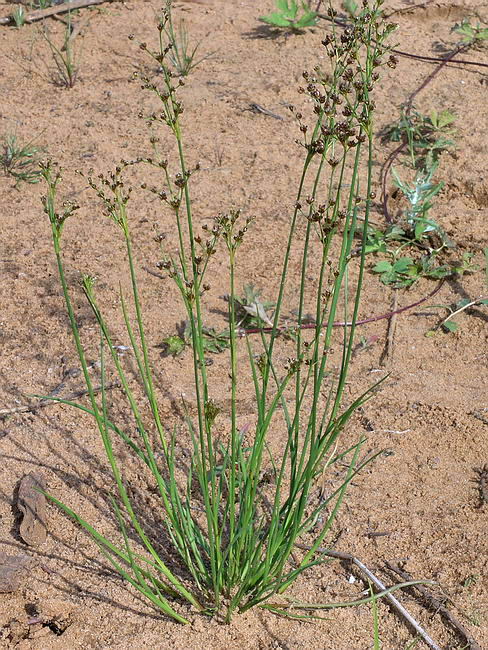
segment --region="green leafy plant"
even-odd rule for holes
[[[458,301],[453,305],[433,305],[429,307],[446,310],[448,314],[435,328],[426,332],[426,336],[430,337],[435,335],[437,331],[441,330],[447,333],[452,333],[457,332],[460,328],[458,321],[454,319],[463,312],[469,312],[473,307],[480,306],[488,306],[488,296],[483,296],[473,300],[465,298]]]
[[[488,305],[488,297],[473,300],[465,299],[461,299],[455,304],[454,308],[448,307],[447,308],[450,312],[448,316],[441,321],[440,326],[444,331],[453,332],[458,331],[459,327],[458,323],[453,318],[460,313],[478,305]]]
[[[408,226],[412,229],[414,239],[420,241],[429,234],[436,233],[445,245],[447,242],[444,232],[438,223],[429,217],[429,212],[433,205],[432,200],[441,190],[444,186],[444,182],[434,183],[433,178],[439,164],[434,162],[427,169],[417,172],[413,184],[409,184],[401,179],[397,171],[392,169],[395,185],[399,188],[409,204],[404,214]]]
[[[349,400],[346,389],[347,371],[353,353],[366,255],[350,256],[360,217],[365,241],[372,199],[374,106],[371,96],[383,63],[393,64],[384,41],[395,26],[385,24],[380,11],[382,0],[376,0],[360,12],[345,39],[331,34],[323,42],[332,64],[332,73],[323,79],[316,71],[303,73],[313,111],[309,126],[299,114],[304,159],[282,263],[280,281],[269,332],[254,343],[247,337],[249,383],[254,393],[254,421],[247,427],[238,427],[238,390],[246,375],[239,369],[239,308],[263,322],[254,288],[238,301],[235,288],[238,253],[252,220],[233,208],[215,218],[213,226],[198,231],[191,199],[191,176],[199,170],[187,166],[182,105],[164,37],[172,6],[168,4],[159,23],[159,47],[152,49],[142,42],[139,47],[161,66],[163,83],[142,76],[142,86],[162,102],[151,121],[168,129],[176,144],[176,163],[154,157],[120,162],[113,173],[87,179],[124,242],[131,292],[120,297],[123,318],[145,398],[142,405],[137,400],[95,291],[94,278],[83,276],[82,287],[100,330],[101,394],[95,393],[65,269],[62,248],[64,226],[79,206],[69,203],[56,207],[60,173],[51,162],[42,167],[47,186],[44,208],[50,221],[61,286],[89,397],[89,406],[63,401],[92,415],[101,436],[116,489],[111,503],[119,528],[119,543],[112,542],[54,495],[47,496],[91,535],[115,570],[164,614],[181,623],[189,622],[186,612],[175,600],[208,615],[221,615],[228,623],[234,614],[258,606],[292,618],[300,608],[309,609],[311,604],[271,602],[272,597],[283,593],[306,571],[327,560],[320,548],[331,530],[349,484],[362,466],[358,460],[364,438],[351,445],[341,445],[341,434],[354,412],[372,396],[371,389]],[[164,209],[172,216],[177,239],[174,250],[165,248],[160,266],[178,290],[190,329],[196,414],[185,417],[192,460],[178,458],[180,429],[169,432],[161,418],[144,324],[133,250],[129,202],[132,196],[127,177],[134,164],[147,165],[161,173],[161,187],[144,188],[158,196]],[[224,414],[212,399],[213,385],[207,370],[203,318],[209,265],[219,245],[228,254],[228,388],[227,433],[217,435],[215,424]],[[116,442],[125,446],[150,472],[160,503],[164,542],[150,538],[127,490],[127,465],[118,458]],[[284,364],[279,325],[287,294],[296,296],[297,330],[293,354]],[[107,401],[108,361],[118,375],[133,422],[125,432]],[[330,351],[338,309],[350,324],[334,342],[342,351],[335,382],[324,382],[330,371]],[[343,477],[334,491],[320,498],[314,488],[318,479],[332,469]],[[268,442],[270,429],[275,420],[283,433],[274,450]],[[309,308],[314,309],[314,327],[308,331],[299,328]],[[301,259],[299,277],[292,277],[291,251]],[[296,546],[306,535],[310,544],[302,553]],[[316,604],[321,610],[338,604]],[[371,602],[377,594],[357,602]]]
[[[419,635],[411,641],[407,643],[404,649],[405,650],[413,650],[413,648],[417,647],[418,644],[422,642],[422,637]],[[464,649],[467,650],[469,649]]]
[[[396,287],[409,286],[414,283],[417,276],[415,265],[412,258],[408,257],[400,257],[392,262],[385,260],[378,262],[373,268],[373,272],[380,274],[380,280],[385,284],[391,284]]]
[[[8,134],[3,139],[3,149],[1,157],[1,165],[5,173],[11,176],[16,180],[16,184],[22,181],[29,183],[37,183],[42,178],[39,166],[40,154],[46,150],[42,147],[34,146],[35,139],[32,140],[25,144],[21,143],[15,134]]]
[[[373,268],[373,272],[380,274],[380,278],[381,282],[388,285],[392,285],[396,288],[406,288],[411,286],[421,278],[442,279],[456,274],[459,269],[454,265],[444,264],[442,265],[436,264],[434,255],[430,254],[423,255],[418,259],[414,259],[410,257],[397,257],[394,251],[391,256],[391,260],[383,260],[377,263]]]
[[[214,327],[202,326],[202,341],[204,352],[216,354],[228,349],[230,345],[230,334],[229,330],[225,330],[218,332]],[[170,335],[162,340],[162,344],[166,355],[175,357],[181,355],[187,347],[192,345],[191,326],[189,320],[184,323],[183,331],[179,334]]]
[[[276,0],[276,11],[264,16],[260,16],[259,20],[277,28],[285,29],[297,32],[305,28],[314,26],[317,22],[318,17],[316,12],[311,10],[307,3],[303,1],[299,2],[296,0]]]
[[[369,227],[365,244],[365,252],[383,255],[388,258],[377,263],[372,270],[380,275],[380,280],[385,284],[391,284],[397,288],[410,286],[422,277],[440,279],[470,270],[470,254],[464,254],[462,264],[438,264],[437,260],[440,253],[455,246],[442,227],[430,215],[434,197],[440,192],[444,184],[434,182],[433,178],[438,167],[438,163],[429,155],[425,161],[426,168],[417,170],[412,185],[402,180],[396,170],[392,169],[395,186],[400,190],[407,202],[407,206],[395,222],[383,229],[378,227]],[[415,258],[404,255],[405,249],[417,254]]]
[[[453,147],[454,143],[451,137],[454,133],[452,125],[456,118],[449,110],[438,111],[434,108],[429,115],[424,115],[408,104],[403,106],[400,119],[382,130],[383,139],[402,143],[397,150],[398,154],[405,150],[409,153],[411,167],[416,171],[412,183],[403,180],[395,168],[391,168],[394,184],[407,202],[407,206],[397,218],[385,228],[370,228],[366,244],[366,252],[385,254],[389,259],[378,262],[372,271],[378,273],[382,282],[397,287],[409,287],[421,277],[442,278],[454,274],[456,270],[445,264],[436,264],[436,258],[442,250],[455,246],[440,225],[430,214],[434,199],[443,188],[444,182],[434,182],[434,177],[438,169],[440,153]],[[417,254],[417,258],[412,258],[403,254],[406,247]]]
[[[373,253],[387,253],[391,252],[388,246],[390,242],[406,241],[405,232],[400,226],[394,224],[384,229],[377,227],[369,226],[366,239],[364,246],[366,254]]]
[[[207,53],[199,58],[195,58],[201,43],[197,43],[194,47],[190,47],[188,33],[184,20],[180,20],[177,28],[175,29],[172,14],[164,24],[163,29],[166,39],[166,43],[171,46],[167,53],[167,57],[175,72],[180,76],[186,76],[196,67],[205,60],[210,57],[214,53]]]
[[[184,338],[178,334],[174,334],[166,337],[162,340],[162,346],[164,350],[165,355],[168,356],[176,357],[182,354],[186,347],[187,343]]]
[[[479,22],[476,26],[471,24],[470,19],[464,18],[461,22],[455,25],[451,30],[461,35],[461,42],[467,46],[474,47],[482,45],[484,41],[488,40],[488,28],[482,27]]]

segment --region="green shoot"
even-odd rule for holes
[[[15,24],[16,28],[20,28],[25,24],[26,16],[25,8],[22,4],[18,4],[15,8],[11,15],[11,19]]]
[[[373,616],[373,644],[374,650],[381,650],[381,644],[379,630],[379,606],[378,599],[373,599],[371,603],[372,612]],[[369,587],[371,597],[375,595],[371,581]]]

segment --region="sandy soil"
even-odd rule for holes
[[[477,470],[488,462],[487,311],[480,308],[460,315],[458,333],[424,336],[439,320],[433,309],[407,311],[398,318],[392,355],[382,367],[388,320],[364,325],[358,334],[375,342],[355,356],[349,379],[352,395],[368,387],[385,369],[392,373],[380,393],[359,412],[346,434],[345,443],[365,433],[369,439],[364,453],[388,450],[355,481],[337,523],[337,549],[354,554],[389,585],[395,581],[385,568],[385,561],[401,561],[414,578],[436,581],[433,593],[445,595],[449,608],[483,648],[488,648],[488,505],[481,502]],[[20,536],[16,494],[21,477],[32,471],[41,472],[51,492],[111,536],[117,528],[105,497],[111,488],[102,445],[90,419],[64,406],[52,405],[34,412],[12,414],[0,420],[0,550],[10,554],[25,552],[36,560],[17,591],[0,595],[0,647],[39,650],[82,648],[216,648],[365,650],[373,647],[373,621],[370,607],[334,611],[321,623],[292,622],[258,610],[236,618],[229,627],[189,613],[192,625],[184,627],[161,618],[120,581],[86,535],[54,507],[49,507],[48,540],[38,548],[26,547]],[[297,36],[272,35],[256,18],[272,9],[273,1],[186,0],[176,3],[176,13],[186,18],[192,36],[211,57],[197,67],[184,91],[186,137],[192,162],[202,164],[193,184],[196,212],[202,223],[233,204],[258,218],[241,250],[238,284],[253,282],[269,297],[276,295],[281,251],[300,167],[301,151],[293,142],[298,133],[285,105],[302,101],[296,90],[302,73],[324,55],[320,43],[328,23]],[[108,171],[121,158],[133,158],[148,152],[148,130],[136,114],[153,110],[155,100],[130,78],[144,60],[126,35],[153,42],[159,2],[136,0],[83,10],[75,20],[89,21],[77,41],[83,48],[78,83],[70,90],[53,86],[48,77],[49,54],[35,26],[0,27],[2,92],[0,135],[15,133],[25,141],[35,138],[65,169],[62,196],[81,203],[80,215],[66,226],[65,249],[69,280],[75,285],[81,271],[99,276],[98,292],[121,344],[126,344],[117,300],[118,282],[126,286],[123,250],[92,192],[74,170]],[[81,378],[68,373],[78,365],[70,336],[52,250],[49,225],[40,205],[42,185],[16,184],[6,175],[0,176],[1,215],[0,408],[28,405],[30,393],[48,394],[64,380],[63,395],[82,389]],[[471,251],[481,266],[487,241],[486,112],[487,74],[482,67],[454,64],[446,67],[416,98],[418,110],[448,109],[456,114],[456,151],[443,155],[438,175],[446,184],[435,204],[435,217],[457,244],[453,259]],[[169,425],[175,422],[180,393],[191,395],[190,355],[164,359],[158,346],[184,317],[173,287],[143,269],[154,269],[159,255],[153,239],[155,230],[172,238],[170,215],[141,193],[133,200],[131,216],[149,339],[152,343],[163,414]],[[400,50],[437,57],[457,41],[451,27],[466,15],[488,20],[483,0],[433,1],[418,6],[406,0],[385,3],[401,27],[394,37]],[[377,130],[398,117],[400,106],[433,69],[432,64],[401,58],[396,71],[386,71],[377,98]],[[358,597],[365,583],[349,584],[350,568],[336,563],[318,569],[295,585],[294,595],[311,601]],[[401,599],[442,648],[470,647],[448,624],[408,593]],[[488,293],[483,272],[446,281],[433,302],[447,304]],[[384,604],[380,604],[380,633],[384,649],[407,648],[416,635]],[[394,292],[368,273],[361,314],[363,318],[389,311]],[[217,256],[207,322],[224,328],[225,256]],[[210,370],[217,401],[226,404],[226,355],[215,355]],[[399,307],[420,299],[434,289],[434,283],[425,279],[398,295]],[[95,332],[93,319],[77,288],[75,302],[84,335]],[[139,487],[148,518],[153,519],[145,479],[127,460],[133,483]],[[240,394],[240,419],[252,417],[251,394]],[[376,153],[380,165],[393,148],[377,138]],[[284,117],[283,121],[248,109],[254,102]],[[462,58],[486,62],[486,50],[471,51]],[[49,27],[60,37],[64,25],[51,20]],[[124,405],[116,391],[112,391],[112,406]],[[89,358],[98,358],[95,335]],[[384,219],[379,207],[373,218]]]

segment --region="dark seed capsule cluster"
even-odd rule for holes
[[[345,150],[354,148],[365,141],[371,126],[371,118],[376,104],[371,97],[374,87],[380,76],[378,71],[384,64],[394,68],[398,60],[390,54],[385,42],[390,33],[397,27],[393,24],[385,24],[380,15],[381,0],[370,10],[368,2],[363,2],[363,10],[352,21],[352,25],[341,32],[336,31],[326,36],[322,43],[333,63],[333,74],[324,74],[317,65],[312,72],[308,71],[303,72],[304,85],[299,88],[299,92],[308,95],[312,103],[314,112],[319,118],[313,129],[313,133],[309,137],[310,127],[303,123],[303,115],[291,108],[299,124],[300,131],[304,134],[304,145],[311,155],[322,155],[330,149],[333,142],[339,142]],[[329,163],[333,166],[338,164],[337,157],[330,157]],[[329,10],[334,17],[333,10]]]

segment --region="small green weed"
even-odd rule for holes
[[[478,574],[471,574],[467,576],[463,582],[462,587],[465,589],[469,589],[479,581],[480,575]]]
[[[409,286],[414,283],[417,275],[413,259],[409,257],[401,257],[394,261],[383,260],[377,263],[373,268],[373,272],[380,274],[380,279],[383,284],[390,284],[396,287],[404,287]]]
[[[477,627],[481,626],[484,620],[484,616],[481,610],[480,610],[476,607],[475,607],[468,613],[466,613],[466,616],[469,622],[473,625]]]
[[[430,211],[433,206],[433,200],[443,188],[444,183],[433,181],[439,165],[439,153],[454,146],[454,142],[449,138],[454,132],[451,126],[456,118],[451,112],[434,110],[427,116],[404,107],[399,121],[386,128],[383,132],[383,138],[406,145],[412,166],[416,171],[412,182],[404,181],[396,169],[391,170],[394,184],[406,200],[407,205],[395,222],[390,224],[385,229],[369,227],[365,252],[385,254],[389,259],[378,262],[373,268],[373,272],[380,274],[380,280],[397,288],[410,286],[422,277],[441,279],[460,271],[448,265],[436,265],[436,257],[443,249],[456,247],[443,229],[431,216]],[[403,255],[405,247],[423,255],[418,259]]]
[[[11,19],[15,24],[16,27],[19,28],[23,26],[26,22],[26,13],[25,6],[21,4],[17,4],[15,8],[11,15]],[[49,7],[56,3],[54,0],[39,0],[36,2],[31,2],[28,6],[32,9],[44,9]]]
[[[422,277],[440,279],[459,272],[462,268],[443,264],[436,264],[436,258],[442,250],[455,246],[440,225],[430,217],[429,211],[432,207],[432,200],[442,189],[444,183],[434,183],[433,179],[438,163],[429,158],[430,167],[422,171],[418,170],[412,184],[407,183],[400,178],[396,170],[392,170],[395,184],[407,201],[407,206],[398,222],[385,228],[369,227],[364,253],[378,253],[386,255],[388,259],[379,261],[372,270],[380,275],[380,281],[398,288],[410,286]],[[406,248],[413,252],[422,253],[418,259],[403,254]]]
[[[272,322],[268,314],[270,310],[274,308],[275,304],[269,301],[260,301],[261,291],[250,284],[243,286],[243,296],[234,295],[234,308],[236,315],[236,326],[241,329],[256,328],[267,326],[272,326]],[[228,329],[218,332],[215,328],[204,326],[202,331],[204,351],[208,353],[219,353],[229,348],[230,344],[230,333]],[[191,328],[189,322],[185,322],[181,333],[167,337],[162,342],[166,356],[179,356],[191,342]],[[226,301],[231,299],[226,295]]]
[[[429,212],[433,205],[432,200],[441,190],[444,186],[444,182],[434,183],[433,178],[438,166],[438,162],[434,162],[425,169],[417,172],[413,184],[411,185],[401,179],[397,171],[392,168],[392,173],[396,187],[399,189],[407,200],[409,205],[405,211],[404,215],[408,227],[412,232],[412,236],[415,241],[419,242],[428,235],[434,233],[439,237],[444,247],[450,244],[443,230],[438,223],[429,217]]]
[[[34,9],[46,9],[49,7],[53,6],[59,3],[55,1],[57,0],[36,0],[32,2],[30,6]]]
[[[163,339],[162,344],[164,351],[164,356],[171,356],[176,357],[182,354],[186,346],[186,342],[183,337],[177,334],[174,334]]]
[[[268,326],[272,326],[272,322],[269,313],[275,306],[274,302],[261,300],[261,291],[250,284],[243,286],[244,295],[234,297],[235,307],[238,319],[238,327],[243,328],[247,328]]]
[[[417,646],[422,640],[423,639],[419,636],[418,636],[406,645],[404,650],[413,650],[413,648]]]
[[[260,16],[259,20],[272,26],[278,28],[297,32],[308,27],[313,27],[317,22],[317,13],[311,10],[308,4],[303,1],[299,3],[297,0],[276,0],[276,8],[277,10],[265,16]]]
[[[380,227],[369,226],[367,236],[365,247],[365,253],[386,253],[390,252],[388,248],[388,242],[397,241],[401,241],[405,234],[405,232],[399,225],[391,225],[382,230]]]
[[[373,587],[372,583],[370,581],[369,586],[370,595],[373,599],[371,603],[372,612],[373,618],[373,644],[374,650],[381,650],[381,645],[379,629],[379,609],[378,600],[374,598],[375,593]]]
[[[442,279],[452,275],[456,272],[451,265],[435,265],[433,256],[428,254],[415,261],[412,257],[398,257],[392,256],[392,260],[383,260],[377,263],[373,268],[373,272],[380,274],[380,279],[383,284],[391,285],[395,288],[406,288],[411,286],[421,278]]]
[[[1,158],[1,165],[5,173],[16,179],[16,185],[21,181],[29,183],[37,183],[42,178],[39,166],[39,154],[45,151],[43,147],[34,146],[34,139],[23,145],[14,134],[9,134],[4,137],[3,142],[3,150]]]
[[[479,609],[479,605],[474,602],[472,593],[471,592],[471,588],[479,582],[480,578],[480,574],[469,574],[462,583],[462,588],[468,590],[469,596],[468,595],[469,610],[464,613],[468,621],[473,625],[479,627],[483,623],[486,618],[485,613]]]
[[[427,157],[431,157],[434,161],[438,159],[440,153],[454,147],[454,143],[451,137],[455,132],[452,128],[452,124],[456,120],[456,116],[448,110],[438,111],[434,108],[429,115],[425,115],[414,109],[409,109],[403,105],[401,112],[401,116],[399,120],[383,129],[382,133],[384,140],[395,142],[402,142],[407,145],[412,167],[416,168],[423,166]]]
[[[461,42],[464,44],[471,47],[476,47],[482,45],[484,41],[488,40],[488,28],[484,27],[479,23],[474,27],[467,18],[464,18],[461,23],[455,25],[452,29],[452,31],[462,35]]]
[[[218,332],[214,327],[203,326],[202,331],[202,343],[205,354],[210,353],[216,354],[222,352],[230,347],[230,334],[229,330],[225,330]],[[189,321],[185,321],[181,333],[168,336],[162,340],[162,346],[164,350],[164,355],[176,357],[181,355],[187,347],[192,345],[191,330],[191,325]]]
[[[436,258],[434,250],[417,259],[407,256],[398,257],[399,248],[395,251],[387,250],[390,260],[382,260],[375,265],[372,269],[373,272],[380,274],[380,279],[382,283],[393,286],[395,288],[406,288],[411,286],[421,278],[427,278],[440,280],[454,275],[461,276],[467,272],[474,272],[478,269],[477,265],[472,264],[471,260],[473,253],[464,253],[461,261],[457,263],[443,264],[436,264]]]

